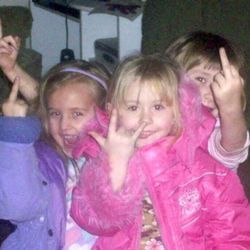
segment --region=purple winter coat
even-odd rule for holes
[[[2,243],[1,250],[25,250],[29,249],[36,250],[57,250],[62,249],[64,242],[66,211],[65,192],[66,174],[63,162],[57,153],[47,144],[37,139],[40,133],[40,123],[36,117],[0,117],[0,201],[0,218],[9,220],[18,226],[16,230]]]

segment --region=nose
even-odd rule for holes
[[[152,115],[150,111],[151,110],[145,109],[143,109],[141,113],[141,117],[140,121],[141,123],[143,122],[147,124],[151,122],[152,120]]]
[[[71,125],[71,119],[67,116],[62,116],[60,122],[60,126],[62,131],[65,130],[69,129]]]

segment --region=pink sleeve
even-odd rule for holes
[[[224,165],[229,168],[236,171],[240,163],[244,162],[247,159],[248,155],[249,143],[250,145],[249,136],[249,131],[247,134],[247,138],[244,147],[241,148],[236,151],[230,152],[226,151],[221,145],[220,142],[221,138],[221,134],[220,127],[216,126],[210,137],[208,141],[208,150],[211,156],[212,156]]]
[[[250,206],[238,177],[233,171],[228,170],[224,176],[225,171],[217,172],[217,177],[212,184],[206,186],[207,195],[206,196],[204,212],[204,218],[206,218],[204,222],[205,227],[204,227],[207,238],[206,243],[206,249],[230,250],[239,249],[250,249],[250,228],[249,224],[250,220]]]
[[[132,159],[129,165],[127,177],[125,184],[120,192],[113,192],[109,178],[109,167],[106,154],[102,153],[97,158],[89,159],[83,168],[79,182],[73,190],[73,194],[71,210],[71,214],[74,220],[84,229],[93,234],[105,236],[111,235],[123,228],[130,225],[138,215],[141,209],[141,202],[144,189],[143,188],[143,175],[139,167],[139,164],[136,159]],[[132,169],[136,167],[136,172]]]

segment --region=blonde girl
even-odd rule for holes
[[[107,106],[111,116],[108,126],[107,134],[94,131],[90,133],[100,145],[99,153],[88,159],[81,173],[79,181],[73,191],[71,214],[75,221],[86,230],[99,236],[92,250],[161,249],[205,249],[222,248],[233,249],[240,246],[244,249],[248,249],[250,245],[250,228],[247,223],[250,208],[236,174],[228,170],[206,153],[199,145],[206,140],[214,125],[214,119],[208,111],[200,105],[198,89],[192,84],[188,83],[178,85],[180,78],[179,69],[170,58],[159,55],[139,56],[127,58],[115,71],[109,92]]]

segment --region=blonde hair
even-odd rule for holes
[[[241,76],[245,77],[244,60],[243,52],[234,44],[225,38],[219,35],[212,33],[201,31],[197,31],[188,33],[178,38],[178,39],[171,43],[165,51],[165,54],[176,60],[182,69],[186,72],[196,66],[200,65],[201,63],[205,63],[208,68],[212,66],[217,66],[222,67],[219,53],[219,49],[223,47],[227,54],[229,60],[231,64],[239,70]],[[246,100],[245,93],[242,93],[242,106],[244,110],[246,106]]]
[[[51,68],[45,76],[40,87],[39,96],[39,104],[38,113],[43,123],[45,132],[45,139],[56,146],[54,141],[51,137],[48,130],[48,102],[50,97],[55,91],[63,86],[73,84],[84,84],[91,94],[93,99],[98,107],[102,109],[104,108],[107,91],[100,82],[105,82],[108,86],[110,76],[107,70],[101,65],[92,63],[85,61],[79,60],[66,62],[60,63]]]
[[[123,103],[124,103],[125,99],[126,90],[131,83],[139,79],[139,84],[143,85],[147,84],[151,86],[152,90],[159,94],[163,100],[167,102],[169,106],[172,106],[174,113],[176,122],[179,127],[180,119],[180,114],[178,100],[178,84],[180,79],[179,72],[179,68],[175,62],[168,57],[158,54],[153,54],[151,55],[137,55],[126,58],[117,68],[114,73],[111,83],[109,91],[107,97],[107,103],[109,103],[114,107],[118,106]]]

